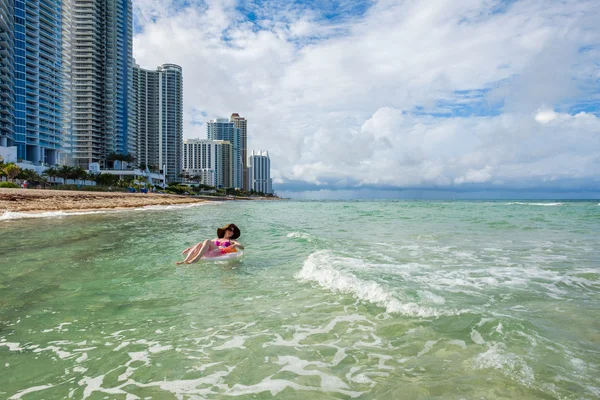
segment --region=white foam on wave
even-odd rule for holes
[[[489,344],[489,349],[475,357],[473,361],[473,368],[481,370],[488,369],[494,369],[498,370],[509,377],[518,381],[526,385],[531,385],[535,379],[533,371],[521,358],[514,354],[510,353],[506,353],[504,344],[500,343]]]
[[[551,265],[557,262],[570,262],[570,258],[559,254],[531,254],[512,259],[506,262],[500,258],[495,258],[490,261],[481,256],[477,260],[474,266],[443,268],[439,268],[434,265],[409,263],[376,266],[391,275],[401,277],[403,281],[419,287],[418,293],[421,300],[428,303],[439,304],[443,302],[443,298],[436,299],[439,293],[462,293],[472,296],[485,296],[500,288],[515,290],[532,290],[542,295],[555,299],[563,299],[574,290],[583,295],[590,295],[589,289],[597,289],[600,284],[600,274],[594,269],[574,267],[568,271],[557,269]],[[427,292],[434,292],[433,297]],[[449,261],[444,260],[444,265]]]
[[[371,331],[374,329],[361,322],[365,322],[369,325],[373,324],[365,317],[357,314],[337,316],[324,327],[308,327],[296,326],[292,327],[294,331],[290,339],[284,339],[281,334],[274,333],[275,338],[273,341],[263,344],[263,347],[276,346],[301,347],[305,345],[300,343],[312,335],[326,334],[332,331],[338,323],[349,322],[351,326],[364,331]]]
[[[376,282],[363,280],[359,278],[351,272],[335,269],[336,265],[341,267],[356,264],[359,260],[336,256],[330,250],[323,250],[311,254],[305,261],[301,270],[295,274],[295,278],[307,282],[315,282],[325,288],[334,292],[349,294],[360,300],[372,303],[384,308],[389,312],[414,317],[435,317],[445,315],[455,315],[461,312],[444,312],[410,302],[402,302],[391,292]]]
[[[214,350],[224,350],[237,348],[242,349],[247,349],[244,345],[245,341],[250,337],[248,336],[234,336],[233,338],[221,345],[216,347],[213,347]]]
[[[532,202],[510,202],[504,204],[509,205],[520,205],[539,206],[561,206],[565,204],[561,202],[550,202],[546,203]]]
[[[287,234],[287,238],[300,239],[310,242],[311,242],[315,241],[315,237],[313,235],[303,232],[291,232]]]
[[[0,346],[4,346],[9,348],[7,349],[10,351],[20,351],[26,349],[22,347],[21,348],[20,343],[12,342],[7,342],[6,339],[2,338],[0,341]]]
[[[176,204],[172,205],[151,205],[135,208],[136,211],[157,211],[166,210],[185,209],[192,208],[209,204],[219,203],[217,202],[199,202],[197,203]]]
[[[65,359],[70,358],[74,355],[71,352],[65,351],[60,348],[61,347],[53,346],[47,346],[49,347],[41,348],[37,348],[33,350],[33,353],[37,353],[45,351],[50,351],[55,353],[60,359]]]
[[[43,218],[62,217],[72,216],[79,215],[87,215],[109,213],[119,212],[124,210],[99,210],[95,211],[86,211],[76,212],[56,211],[36,213],[14,212],[6,212],[0,215],[0,221],[16,220],[21,219]]]
[[[43,385],[31,387],[23,390],[15,394],[8,399],[11,400],[21,399],[21,397],[27,394],[43,390],[54,387],[50,384],[46,384],[48,385]]]
[[[427,300],[433,303],[438,304],[445,304],[445,299],[441,296],[435,294],[429,291],[425,290],[418,290],[417,292],[420,298],[424,300]]]
[[[79,211],[53,211],[33,213],[23,212],[15,212],[7,211],[0,215],[0,221],[4,221],[24,219],[41,218],[66,217],[72,216],[102,214],[123,212],[130,211],[158,211],[169,210],[186,209],[196,207],[203,205],[219,203],[217,202],[201,202],[199,203],[195,203],[172,205],[153,205],[135,208],[123,209],[109,209],[101,210]]]

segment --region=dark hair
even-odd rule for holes
[[[229,229],[233,228],[234,232],[232,236],[231,235],[231,239],[237,239],[241,235],[241,231],[240,230],[236,225],[231,223],[231,224],[226,225],[225,227],[219,228],[217,230],[217,234],[218,238],[222,238],[225,236],[225,232]]]

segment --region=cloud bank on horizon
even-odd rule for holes
[[[481,191],[523,190],[588,192],[600,196],[600,27],[600,2],[593,0],[516,0],[463,0],[454,3],[445,0],[303,1],[135,0],[134,57],[141,66],[151,69],[163,63],[178,63],[184,70],[184,138],[206,138],[206,120],[237,112],[248,119],[249,149],[269,149],[275,188],[280,194],[307,191],[326,193],[408,189],[414,190]]]

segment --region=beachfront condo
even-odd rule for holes
[[[113,153],[134,155],[136,149],[135,136],[129,125],[134,116],[133,104],[132,0],[72,0],[72,44],[71,48],[73,109],[73,118],[70,163],[87,169],[90,163],[96,162],[105,168],[108,154]]]
[[[69,119],[69,86],[67,81],[70,65],[67,56],[63,51],[69,45],[69,36],[64,34],[63,27],[70,24],[70,1],[50,0],[0,0],[0,146],[16,148],[16,158],[37,165],[44,163],[53,164],[58,162],[59,153],[66,138],[65,121]]]
[[[238,113],[232,113],[229,121],[234,123],[234,127],[240,129],[240,155],[242,162],[242,172],[241,176],[242,180],[242,188],[245,190],[249,190],[247,184],[248,180],[247,161],[247,122],[246,118],[240,117]]]
[[[224,118],[219,118],[208,121],[207,125],[207,138],[210,140],[218,140],[230,142],[232,146],[232,156],[231,160],[232,180],[229,186],[225,186],[223,187],[243,188],[242,179],[243,173],[242,169],[241,148],[241,130],[235,126],[235,123]]]
[[[184,142],[183,163],[184,174],[191,180],[219,188],[231,188],[233,184],[233,170],[232,166],[233,152],[233,146],[229,141],[204,139],[187,139]]]
[[[14,146],[14,127],[13,123],[14,113],[14,0],[0,0],[0,147]]]
[[[213,186],[218,186],[216,179],[217,152],[217,145],[214,141],[206,139],[185,139],[183,149],[183,167],[184,173],[189,180],[198,181],[203,184]]]
[[[253,151],[248,157],[248,174],[249,178],[248,183],[249,190],[253,190],[257,192],[261,192],[267,194],[272,194],[272,180],[270,176],[270,158],[267,151]]]
[[[135,153],[138,165],[154,166],[164,171],[168,181],[179,181],[182,171],[183,123],[183,85],[182,68],[174,64],[165,64],[154,70],[146,70],[135,64],[133,73],[134,115],[132,122],[132,128],[135,133],[136,149]]]

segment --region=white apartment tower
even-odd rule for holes
[[[183,147],[183,169],[184,173],[192,178],[197,179],[203,184],[213,186],[217,186],[215,170],[217,162],[217,142],[205,139],[185,139]]]
[[[272,194],[272,180],[270,176],[270,159],[267,151],[252,151],[251,155],[248,158],[248,186],[250,190],[254,190],[256,192],[261,192],[267,194]]]
[[[172,64],[165,64],[154,70],[147,70],[135,65],[133,73],[133,91],[135,110],[132,124],[134,128],[136,144],[135,154],[138,164],[162,170],[167,176],[168,181],[179,180],[182,170],[183,128],[183,95],[182,70],[180,66]]]
[[[230,142],[221,140],[195,139],[187,139],[184,141],[183,154],[183,172],[193,178],[199,179],[201,183],[219,188],[228,188],[232,187],[233,173],[231,166],[233,151],[233,147]]]
[[[159,114],[158,93],[158,73],[154,70],[148,70],[140,68],[140,66],[136,64],[133,71],[133,88],[135,110],[133,123],[136,134],[137,149],[136,150],[136,161],[142,168],[147,167],[153,170],[158,170],[162,168],[159,162],[159,157],[158,114]]]

